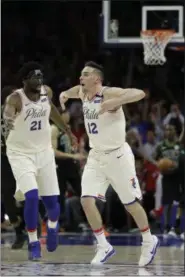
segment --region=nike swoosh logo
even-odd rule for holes
[[[117,156],[118,159],[124,155],[124,154],[119,155],[121,156]]]
[[[108,250],[106,250],[105,253],[106,254],[110,251]]]

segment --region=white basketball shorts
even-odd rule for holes
[[[84,170],[82,178],[82,197],[86,197],[91,196],[98,198],[105,201],[105,194],[109,185],[111,185],[118,195],[122,203],[126,205],[134,203],[137,199],[141,200],[142,196],[139,183],[136,175],[135,166],[135,162],[133,154],[129,145],[126,142],[122,147],[116,150],[109,152],[97,152],[93,149],[90,151],[88,159],[86,164]]]
[[[56,167],[53,149],[49,148],[49,149],[37,153],[31,154],[26,154],[9,150],[7,150],[7,154],[14,176],[16,180],[16,195],[21,195],[20,192],[24,194],[30,190],[38,189],[40,197],[41,196],[59,195],[59,191],[58,182],[56,171]]]

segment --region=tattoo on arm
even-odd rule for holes
[[[13,94],[8,97],[7,98],[2,112],[3,116],[3,122],[5,138],[7,139],[8,136],[10,132],[14,127],[14,122],[18,112],[20,111],[20,103],[17,102],[20,100],[16,94]]]

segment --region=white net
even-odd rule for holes
[[[173,36],[174,32],[173,30],[149,30],[147,31],[142,31],[141,33],[141,37],[143,42],[144,48],[144,60],[145,64],[150,65],[163,65],[166,61],[165,53],[165,49],[167,44]]]

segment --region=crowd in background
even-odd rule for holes
[[[165,129],[169,124],[175,126],[173,131],[176,138],[181,138],[183,133],[184,119],[183,101],[184,93],[184,68],[183,53],[171,50],[167,51],[167,63],[161,67],[151,67],[144,65],[142,48],[136,49],[106,49],[101,47],[99,43],[99,16],[101,9],[101,2],[95,5],[90,1],[87,6],[83,3],[72,3],[64,1],[55,5],[45,2],[38,3],[32,2],[11,3],[11,10],[8,3],[3,3],[2,26],[2,86],[12,85],[17,87],[21,86],[17,82],[17,72],[23,63],[30,60],[38,60],[44,67],[46,83],[54,90],[54,103],[59,106],[59,93],[64,90],[78,83],[81,70],[86,60],[93,60],[102,64],[105,70],[105,85],[111,85],[125,87],[134,87],[143,89],[147,96],[141,101],[123,107],[127,121],[127,140],[135,154],[137,175],[143,192],[143,204],[149,216],[155,208],[156,181],[160,173],[154,162],[154,158],[158,144],[166,137]],[[76,100],[68,103],[66,111],[60,114],[69,124],[79,143],[78,153],[71,153],[66,136],[59,133],[56,137],[56,129],[52,127],[53,136],[52,141],[60,151],[70,155],[56,158],[57,170],[61,194],[60,198],[61,206],[61,228],[67,231],[83,231],[88,229],[85,217],[80,206],[80,187],[81,175],[89,150],[88,139],[84,128],[81,102]],[[116,194],[110,187],[107,193],[107,204],[96,203],[103,214],[104,222],[107,229],[116,231],[120,230],[125,231],[131,230],[136,226],[125,211]]]

